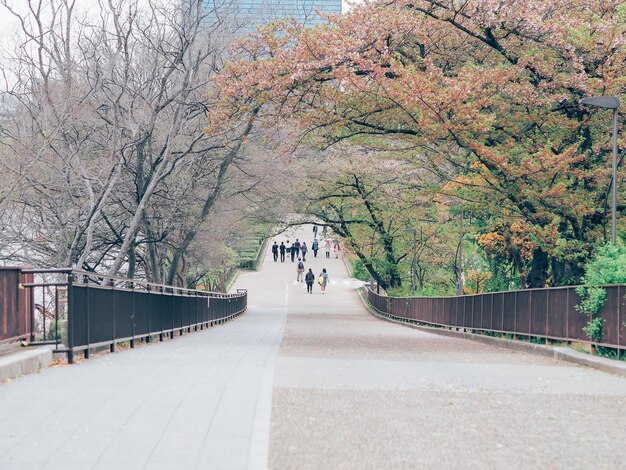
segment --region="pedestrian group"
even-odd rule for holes
[[[280,242],[280,246],[275,240],[272,246],[273,261],[277,263],[280,256],[280,263],[285,262],[286,257],[290,257],[293,264],[297,258],[296,272],[297,274],[296,281],[305,283],[307,288],[307,293],[313,293],[313,288],[316,278],[311,268],[305,273],[305,268],[306,256],[309,250],[307,244],[296,239],[292,244],[289,240]],[[329,276],[325,267],[320,273],[317,279],[321,292],[324,293],[329,282]],[[317,238],[318,232],[318,225],[313,225],[313,241],[311,245],[311,249],[316,259],[320,248],[320,244]],[[333,245],[332,249],[335,254],[335,258],[339,257],[340,248],[338,240],[333,240]],[[326,240],[324,246],[326,258],[330,258],[331,246],[330,240]],[[322,236],[326,236],[326,227],[323,227]]]

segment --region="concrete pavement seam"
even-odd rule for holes
[[[416,324],[396,319],[374,309],[364,298],[360,288],[358,294],[361,301],[369,312],[377,318],[433,334],[470,340],[511,350],[520,351],[551,358],[556,362],[561,361],[595,369],[620,376],[626,377],[626,363],[621,363],[611,359],[607,359],[595,356],[590,356],[564,347],[560,347],[522,342],[458,331]]]

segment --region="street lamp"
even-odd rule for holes
[[[617,162],[617,136],[618,114],[618,109],[620,105],[620,102],[618,98],[613,96],[599,96],[597,97],[589,97],[583,99],[579,102],[583,105],[605,108],[613,110],[613,122],[612,126],[613,148],[612,175],[612,233],[611,240],[614,244],[616,240],[616,184]]]
[[[414,296],[416,291],[415,274],[416,249],[416,228],[408,228],[403,230],[404,232],[413,234],[413,257],[411,267],[411,279],[412,293]]]

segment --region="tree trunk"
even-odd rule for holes
[[[549,257],[547,253],[540,248],[536,248],[533,252],[533,257],[530,272],[528,276],[528,288],[544,288],[548,277]]]

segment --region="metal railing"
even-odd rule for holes
[[[188,289],[64,268],[60,269],[25,269],[21,273],[31,276],[31,281],[20,285],[30,293],[32,323],[31,340],[39,344],[55,344],[55,352],[67,352],[68,362],[72,363],[76,352],[82,351],[87,358],[91,349],[108,345],[113,353],[117,343],[128,341],[133,348],[136,340],[144,339],[148,341],[157,336],[161,342],[165,338],[222,323],[244,312],[247,307],[247,291],[239,290],[234,294],[227,294]]]
[[[490,333],[509,334],[517,337],[540,338],[547,340],[587,343],[591,345],[617,349],[619,355],[626,347],[626,286],[621,285],[604,286],[606,293],[606,301],[598,314],[602,321],[602,336],[600,341],[593,341],[584,333],[583,329],[589,320],[588,316],[580,313],[574,308],[580,303],[580,298],[576,292],[576,286],[488,293],[450,297],[391,297],[381,296],[367,287],[367,301],[374,309],[383,314],[400,320],[436,326]]]

